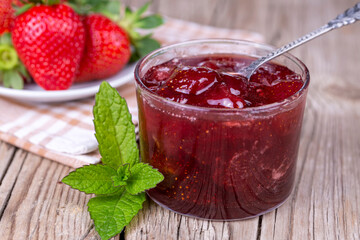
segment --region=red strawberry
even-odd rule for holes
[[[0,35],[1,35],[5,32],[6,32],[10,31],[10,27],[13,21],[14,13],[14,11],[11,5],[11,0],[1,0],[0,3]]]
[[[116,9],[120,10],[120,1],[101,1],[85,0],[81,1],[75,0],[67,0],[76,11],[85,15],[83,20],[86,30],[86,42],[84,55],[82,59],[81,66],[77,75],[76,82],[81,82],[99,79],[105,79],[115,74],[123,68],[129,60],[134,61],[142,57],[151,51],[160,47],[160,43],[151,38],[151,34],[142,35],[135,31],[138,29],[149,29],[157,27],[163,23],[162,17],[156,14],[143,16],[149,6],[149,2],[134,12],[129,8],[125,8],[125,13],[123,18],[119,19],[120,12],[116,13]],[[98,14],[86,15],[90,12],[98,12]],[[109,7],[113,10],[111,14],[108,10]],[[106,12],[106,17],[99,14]]]
[[[70,7],[62,4],[47,6],[42,5],[33,7],[29,10],[16,18],[12,32],[12,37],[14,46],[20,58],[38,85],[47,90],[61,90],[69,88],[73,82],[80,63],[84,48],[85,42],[85,30],[80,18]]]
[[[83,22],[86,30],[86,35],[85,50],[78,73],[76,78],[76,82],[82,82],[97,79],[105,79],[119,72],[126,64],[129,60],[131,55],[130,42],[125,31],[114,22],[104,16],[98,14],[94,14],[85,17]]]

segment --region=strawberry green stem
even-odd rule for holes
[[[16,52],[14,48],[8,45],[0,45],[0,70],[6,70],[13,69],[18,63],[18,57]]]
[[[59,0],[28,0],[27,3],[38,4],[52,5],[56,4],[60,4],[61,1]]]
[[[52,5],[61,3],[60,2],[60,0],[47,0],[46,3],[47,1],[47,5]]]

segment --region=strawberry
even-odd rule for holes
[[[36,83],[46,90],[63,90],[68,88],[72,85],[79,67],[85,44],[85,30],[79,15],[69,6],[62,4],[55,4],[50,6],[40,5],[34,6],[24,13],[16,17],[12,33],[12,38],[14,46],[21,60],[24,64]]]
[[[80,82],[107,78],[117,73],[127,64],[129,60],[133,61],[143,56],[153,50],[160,47],[160,44],[149,35],[142,36],[134,30],[140,28],[150,29],[159,26],[162,22],[162,18],[157,15],[142,16],[150,4],[146,4],[135,12],[127,7],[123,18],[119,19],[120,10],[119,1],[101,1],[95,2],[91,0],[68,0],[67,2],[76,9],[76,11],[84,15],[84,24],[86,31],[86,41],[84,55],[81,62],[80,68],[75,81]],[[109,17],[99,14],[88,14],[89,11],[104,13]]]
[[[10,32],[15,16],[15,14],[16,10],[20,10],[21,13],[21,9],[24,5],[31,4],[30,0],[29,1],[23,0],[1,0],[0,3],[0,35],[1,35],[5,32]]]
[[[11,0],[1,0],[0,3],[0,35],[1,35],[5,32],[9,32],[13,19],[14,15],[14,11],[11,5]]]
[[[103,15],[97,14],[92,14],[85,17],[83,22],[86,30],[86,34],[85,49],[82,61],[76,78],[76,82],[81,82],[96,79],[102,79],[110,77],[120,71],[126,64],[129,60],[131,55],[130,42],[126,33],[120,26]]]

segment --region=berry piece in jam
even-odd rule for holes
[[[187,95],[199,95],[206,91],[210,88],[217,82],[219,77],[217,73],[211,69],[199,67],[179,67],[181,68],[176,68],[161,89],[160,94],[165,97],[171,98],[171,96],[174,92]]]
[[[221,56],[215,55],[175,59],[153,67],[145,74],[143,81],[146,86],[152,91],[160,96],[176,102],[186,104],[204,107],[223,108],[237,108],[256,107],[281,101],[293,95],[300,90],[303,84],[300,76],[284,66],[273,64],[266,64],[258,69],[248,82],[246,78],[239,75],[232,75],[228,72],[237,72],[242,68],[250,63],[249,59],[238,57],[240,56]]]

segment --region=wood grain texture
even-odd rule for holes
[[[69,168],[20,150],[18,150],[8,171],[1,187],[5,184],[5,181],[12,181],[14,185],[11,191],[7,191],[8,195],[8,201],[0,222],[0,239],[79,239],[91,229],[92,225],[88,216],[86,205],[89,197],[64,185],[59,182],[63,176],[69,172]],[[15,176],[16,180],[12,180]]]
[[[282,207],[262,217],[244,221],[226,222],[222,223],[196,220],[174,214],[151,203],[130,225],[126,231],[126,239],[257,239],[265,240],[310,239],[359,239],[360,225],[360,173],[359,158],[360,141],[359,132],[360,91],[357,66],[360,61],[360,56],[355,49],[360,48],[353,37],[360,33],[360,25],[353,25],[331,33],[291,52],[306,63],[311,73],[311,83],[305,116],[297,165],[297,177],[294,192]],[[347,8],[355,4],[351,1],[288,1],[283,0],[273,1],[230,1],[209,1],[208,15],[197,20],[198,15],[207,14],[200,10],[206,1],[197,1],[190,6],[200,11],[196,17],[192,9],[186,19],[216,26],[245,29],[258,31],[266,37],[268,43],[279,46],[297,37],[322,25]],[[186,10],[180,10],[186,3],[179,4],[169,0],[168,5],[173,4],[173,10],[168,10],[167,15],[179,18]],[[163,11],[163,1],[159,1],[158,11]]]
[[[258,224],[258,219],[256,218],[247,221],[243,221],[243,225],[234,224],[234,222],[210,221],[186,217],[160,207],[150,200],[145,203],[143,208],[126,229],[125,234],[125,239],[138,239],[136,240],[149,239],[165,240],[172,239],[197,239],[201,240],[212,239],[220,239],[224,240],[229,239],[238,239],[237,236],[242,236],[246,239],[256,239]]]
[[[15,151],[15,147],[13,147],[5,143],[1,142],[0,145],[0,174],[0,219],[8,203],[9,198],[12,191],[15,183],[23,161],[19,158],[14,158],[19,160],[17,161],[13,161],[13,156]]]
[[[293,193],[283,206],[263,216],[244,221],[220,222],[201,220],[185,217],[164,209],[149,200],[126,229],[125,240],[159,239],[212,240],[242,239],[257,240],[297,240],[316,239],[356,240],[360,239],[360,96],[359,69],[360,57],[359,50],[360,23],[332,32],[291,52],[305,62],[311,72],[311,79],[297,165],[296,183]],[[0,239],[79,239],[96,240],[100,239],[94,228],[86,207],[87,202],[91,196],[78,192],[59,182],[72,169],[0,142]],[[168,16],[220,27],[258,31],[265,36],[267,43],[280,46],[297,37],[320,26],[356,2],[348,0],[337,1],[333,0],[274,0],[270,1],[256,0],[181,0],[154,0],[150,10]],[[143,4],[148,0],[125,0],[124,3],[137,7]],[[118,236],[113,239],[123,238]]]
[[[94,229],[93,224],[89,216],[86,205],[91,196],[70,188],[70,187],[60,182],[62,178],[70,172],[71,168],[61,165],[57,163],[26,152],[15,148],[5,143],[0,143],[1,182],[0,189],[0,240],[23,239],[55,239],[78,240],[76,239],[96,240],[101,239]],[[120,239],[117,235],[113,240]]]
[[[16,148],[12,146],[3,142],[1,142],[0,145],[0,159],[2,159],[0,162],[0,186],[1,184],[6,172],[10,165],[12,160],[15,149]]]

